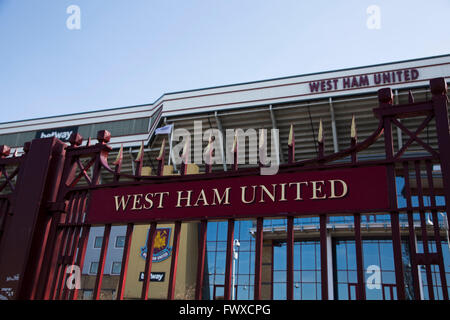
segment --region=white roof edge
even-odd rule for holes
[[[332,91],[310,94],[303,92],[309,82],[353,76],[407,68],[422,68],[426,71],[423,79],[419,79],[415,82],[407,82],[385,85],[394,88],[421,86],[428,83],[429,77],[444,77],[450,79],[450,54],[360,67],[336,70],[243,83],[199,89],[169,93],[164,94],[153,103],[127,107],[123,107],[72,114],[54,116],[42,118],[0,123],[0,134],[29,131],[45,128],[55,128],[73,125],[79,125],[119,120],[133,119],[150,116],[163,104],[163,116],[170,116],[234,108],[239,108],[265,104],[285,102],[352,94],[361,94],[368,91],[375,91],[373,87],[353,89],[346,91]]]

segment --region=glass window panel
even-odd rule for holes
[[[273,261],[273,269],[276,270],[286,270],[286,244],[284,243],[280,246],[274,246],[273,249],[274,258]]]
[[[303,283],[302,284],[302,300],[316,300],[316,286],[315,284]]]
[[[375,265],[379,266],[378,244],[371,241],[363,241],[363,252],[364,260],[363,258],[364,264],[364,268],[367,269],[367,267],[371,265]]]
[[[316,272],[314,271],[303,271],[302,270],[301,275],[302,282],[314,282],[316,281],[315,276]]]
[[[123,248],[125,244],[125,236],[117,236],[116,238],[115,247],[118,248]]]
[[[349,271],[348,274],[348,282],[351,283],[357,283],[357,272],[355,271]]]
[[[225,252],[226,252],[227,246],[227,245],[226,241],[217,241],[216,244],[216,251]]]
[[[213,251],[216,251],[217,243],[214,241],[207,241],[206,246],[208,254],[209,253]]]
[[[347,241],[347,261],[348,265],[347,268],[350,269],[355,270],[356,268],[356,251],[355,242],[353,241]]]
[[[287,280],[286,275],[286,271],[274,271],[273,274],[273,281],[276,282],[286,282]]]
[[[207,241],[217,241],[217,222],[208,222],[207,225]]]
[[[348,281],[347,271],[337,271],[338,281],[338,282],[342,283],[343,282],[347,283]]]
[[[382,279],[382,283],[391,284],[395,284],[395,272],[393,271],[382,271],[381,274]]]
[[[89,273],[94,274],[96,274],[98,269],[98,262],[91,262],[90,269],[89,268]]]
[[[225,276],[220,274],[216,274],[215,277],[215,284],[224,284],[225,282]]]
[[[103,237],[104,236],[97,236],[99,237],[95,237],[94,244],[94,248],[100,248],[102,247]]]
[[[366,299],[369,300],[382,300],[382,297],[381,284],[378,289],[373,287],[372,286],[370,290],[366,285]]]
[[[113,262],[112,267],[111,274],[120,274],[121,268],[121,262]]]
[[[341,300],[348,300],[348,285],[346,284],[338,284],[338,299]]]
[[[274,283],[273,286],[273,300],[286,300],[286,283]]]
[[[301,272],[302,271],[294,270],[294,282],[300,282],[300,278]]]
[[[394,265],[393,248],[392,244],[391,242],[383,241],[384,242],[380,242],[380,250],[381,258],[380,256],[381,264],[381,268],[384,270],[393,270],[395,269]]]
[[[251,271],[252,273],[250,266],[251,266],[250,259],[250,253],[248,252],[241,252],[238,256],[238,266],[237,266],[239,274],[240,273],[248,273]]]
[[[226,221],[222,221],[217,223],[217,239],[219,240],[226,241],[227,239],[227,232],[228,226],[227,228],[228,223]]]
[[[302,260],[302,264],[301,265],[302,269],[314,270],[316,267],[317,262],[316,260],[315,249],[314,244],[310,243],[305,243],[302,247],[302,252],[301,256]]]
[[[93,290],[84,290],[83,293],[83,300],[91,300],[93,295]]]

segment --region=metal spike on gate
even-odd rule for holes
[[[182,161],[180,171],[180,175],[182,175],[182,176],[186,174],[187,165],[189,160],[190,146],[190,137],[188,134],[187,138],[183,147],[182,157]]]
[[[320,119],[319,125],[318,138],[319,154],[319,158],[323,158],[324,156],[324,141],[323,130],[323,126],[322,119]]]
[[[236,171],[238,170],[238,140],[237,131],[235,131],[234,139],[231,151],[233,154],[233,170]]]
[[[82,143],[83,137],[78,133],[72,133],[69,139],[69,141],[72,147],[77,147],[81,145]]]
[[[353,113],[352,117],[351,130],[351,138],[356,140],[357,139],[356,124],[355,120],[355,116]]]
[[[110,141],[111,137],[111,133],[107,130],[101,130],[97,132],[97,136],[98,144],[103,145],[105,145]]]
[[[265,134],[265,129],[260,129],[259,146],[259,164],[260,166],[264,166],[264,163],[266,163],[266,157],[265,159],[266,153],[266,147]]]
[[[205,173],[211,173],[212,169],[212,154],[213,150],[212,145],[213,143],[212,134],[210,134],[208,142],[208,145],[206,146],[204,154],[205,158]]]
[[[136,176],[140,176],[142,171],[143,161],[144,151],[143,153],[144,147],[144,141],[142,141],[141,144],[138,154],[135,160],[133,161],[137,164],[135,168],[135,174]]]
[[[357,143],[357,138],[356,123],[355,116],[353,113],[352,117],[351,130],[351,147],[354,147]],[[352,163],[356,163],[357,158],[357,154],[355,150],[354,152],[351,153],[351,159]]]
[[[137,155],[136,159],[133,161],[137,162],[142,161],[143,157],[144,142],[142,140],[141,145],[141,146]]]
[[[413,94],[411,90],[409,90],[408,95],[408,99],[409,103],[414,103],[414,98]]]
[[[319,143],[323,143],[323,126],[322,119],[320,119],[319,126],[318,137],[318,141]]]
[[[157,158],[156,158],[158,162],[158,169],[157,174],[158,176],[162,176],[163,174],[164,165],[165,147],[165,137],[162,142],[159,154]]]
[[[114,168],[115,173],[114,180],[117,181],[119,180],[119,174],[121,170],[122,163],[123,157],[123,144],[121,144],[121,146],[117,155],[116,159],[113,164],[115,165],[115,170]]]
[[[121,146],[117,155],[116,160],[112,163],[116,166],[121,165],[123,158],[123,144],[121,144]]]
[[[290,164],[295,162],[295,141],[293,124],[291,124],[290,129],[288,140],[288,163]]]
[[[0,145],[0,158],[7,158],[5,157],[9,156],[10,152],[10,147],[6,145]]]

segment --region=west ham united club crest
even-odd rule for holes
[[[152,262],[160,262],[166,260],[170,256],[172,248],[169,245],[170,242],[171,228],[157,228],[154,243],[154,248],[153,253]],[[144,247],[141,247],[141,251],[140,256],[144,259],[146,259],[147,253],[147,242]],[[151,230],[149,228],[146,239],[148,239],[148,234]]]

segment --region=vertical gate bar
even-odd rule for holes
[[[354,213],[355,236],[355,248],[356,252],[357,274],[357,285],[356,296],[357,300],[366,300],[365,290],[364,279],[364,274],[363,267],[364,269],[363,260],[362,240],[361,231],[361,217],[360,213]]]
[[[390,216],[391,220],[391,226],[393,242],[393,247],[395,270],[396,278],[397,298],[400,300],[405,300],[406,296],[405,291],[404,277],[402,257],[401,248],[401,236],[400,231],[399,216],[398,212],[391,212]]]
[[[80,226],[73,226],[69,228],[73,234],[71,235],[67,254],[68,258],[66,265],[72,265],[74,264],[76,249],[77,249],[80,232]],[[84,210],[84,206],[85,202],[84,192],[77,194],[78,198],[76,202],[76,208],[73,215],[71,223],[79,224],[82,216],[79,212]],[[66,299],[68,292],[68,287],[64,285],[64,289],[63,288],[61,299]],[[65,270],[63,279],[63,283],[65,284],[68,275]]]
[[[150,231],[148,232],[147,243],[147,250],[145,267],[144,274],[144,282],[142,288],[141,299],[146,300],[148,299],[148,292],[151,275],[152,260],[154,248],[154,242],[156,234],[157,223],[156,222],[152,222],[150,226]]]
[[[263,218],[258,217],[256,223],[257,228],[256,231],[255,255],[255,269],[254,292],[254,300],[261,300],[261,283],[262,263],[262,259],[263,237]]]
[[[232,269],[233,259],[233,255],[234,233],[234,227],[235,223],[234,219],[228,219],[227,245],[226,258],[225,284],[224,292],[224,296],[225,300],[230,300],[231,298],[231,293],[234,288],[231,288]]]
[[[96,280],[93,295],[93,300],[99,300],[101,291],[101,287],[103,278],[103,275],[108,246],[111,229],[111,224],[106,224],[105,226],[102,244],[98,266]]]
[[[63,236],[63,231],[58,226],[62,219],[63,213],[58,212],[53,219],[50,229],[49,241],[50,241],[48,248],[46,250],[46,256],[49,257],[49,264],[47,272],[43,275],[45,279],[43,282],[43,289],[40,296],[43,299],[47,300],[53,298],[54,288],[54,281],[55,281],[58,268],[58,260],[60,248],[62,244]]]
[[[49,294],[49,299],[56,299],[57,293],[57,288],[60,281],[61,272],[63,260],[63,254],[65,247],[66,238],[67,232],[67,228],[58,225],[57,235],[57,239],[59,245],[56,247],[55,256],[56,256],[54,273],[51,284],[48,288],[50,289]],[[66,216],[67,219],[67,213]]]
[[[294,251],[293,253],[294,243],[294,230],[293,226],[294,216],[288,216],[287,219],[287,254],[286,252],[287,259],[286,263],[287,267],[287,271],[286,278],[287,282],[286,287],[286,294],[287,300],[293,300],[293,293],[294,289],[293,280],[294,279],[293,272],[293,259]]]
[[[133,234],[134,224],[132,223],[128,223],[127,226],[124,246],[122,258],[121,269],[119,280],[118,290],[116,295],[116,299],[119,300],[123,300],[124,291],[125,287],[129,259],[129,255],[131,246],[132,234]]]
[[[450,212],[450,141],[449,126],[447,102],[447,84],[445,78],[438,78],[430,80],[430,88],[432,95],[432,103],[435,116],[435,121],[437,137],[439,149],[439,153],[442,176],[446,210],[447,216]]]
[[[442,245],[441,246],[442,239],[440,233],[440,228],[436,209],[432,209],[432,215],[434,234],[435,241],[437,254],[439,258],[439,267],[441,282],[442,291],[444,300],[449,300],[445,269],[443,258]],[[430,203],[431,207],[436,207],[435,193],[434,189],[434,185],[432,173],[432,164],[430,160],[426,160],[426,168],[428,180],[429,193],[430,199]]]
[[[427,278],[428,290],[430,300],[434,300],[434,288],[432,279],[432,275],[429,256],[429,245],[427,231],[427,227],[425,217],[423,193],[420,170],[420,161],[414,161],[415,166],[416,182],[418,195],[419,205],[419,209],[421,228],[422,242],[425,259],[425,266]]]
[[[80,268],[80,272],[82,272],[84,264],[85,255],[87,247],[90,231],[90,226],[89,226],[84,225],[82,231],[81,240],[77,256],[76,263]],[[76,287],[71,293],[69,297],[70,300],[77,300],[78,294],[78,290]]]
[[[327,246],[327,228],[326,224],[327,216],[326,214],[320,214],[320,248],[321,254],[320,252],[321,268],[321,288],[322,300],[329,300],[328,293],[328,277]]]
[[[405,288],[403,267],[401,247],[401,239],[398,212],[396,187],[395,176],[395,165],[393,162],[386,165],[388,180],[388,192],[390,209],[391,225],[393,248],[395,271],[397,294],[399,300],[405,300]],[[391,116],[383,116],[383,122],[384,136],[386,160],[391,161],[394,159],[394,148],[392,130]],[[378,90],[378,99],[380,108],[391,108],[393,101],[393,94],[391,88],[385,88]]]
[[[175,295],[176,275],[177,271],[178,257],[180,238],[181,225],[181,221],[176,221],[175,224],[174,236],[172,248],[172,256],[171,260],[170,273],[168,289],[168,295],[167,299],[169,300],[173,300]]]
[[[67,235],[66,244],[63,252],[62,260],[62,264],[61,281],[62,282],[58,283],[56,298],[58,300],[62,300],[64,292],[67,288],[65,284],[67,274],[68,258],[70,254],[73,245],[73,241],[74,227],[70,226],[66,226],[67,230]],[[79,202],[80,198],[78,193],[75,194],[74,204],[72,208],[72,212],[70,217],[68,221],[69,225],[73,223],[78,210]]]
[[[206,250],[207,232],[207,220],[201,220],[200,227],[200,235],[198,252],[197,271],[195,298],[197,300],[202,300],[202,292],[204,272],[205,254]]]
[[[58,263],[57,269],[56,276],[53,283],[51,291],[52,299],[58,299],[63,273],[65,272],[64,267],[64,259],[65,253],[67,249],[68,235],[69,227],[65,226],[71,219],[73,213],[74,199],[74,194],[71,194],[69,202],[69,210],[60,226],[62,229],[62,234],[61,245],[58,251],[57,256],[57,265]]]
[[[417,251],[415,230],[414,223],[413,211],[410,209],[407,212],[408,219],[409,239],[410,253],[411,265],[413,280],[413,284],[415,300],[421,300],[421,294],[419,278],[419,272],[417,262]],[[408,208],[412,208],[411,192],[409,178],[409,164],[406,160],[403,163],[403,168],[405,183],[404,188],[406,197],[407,207]]]
[[[79,267],[81,272],[83,265],[77,264],[78,258],[79,253],[80,255],[80,245],[83,245],[82,240],[83,242],[82,234],[83,230],[82,229],[82,224],[84,220],[84,215],[87,203],[88,196],[88,192],[86,191],[81,193],[82,205],[79,210],[77,214],[78,215],[76,219],[78,225],[75,229],[75,239],[72,251],[70,255],[71,259],[71,264]],[[74,295],[74,290],[78,290],[76,288],[71,290],[69,295],[69,299],[72,300]],[[67,298],[67,296],[64,297]]]
[[[8,200],[6,199],[2,199],[0,202],[0,242],[6,220],[8,205]]]

